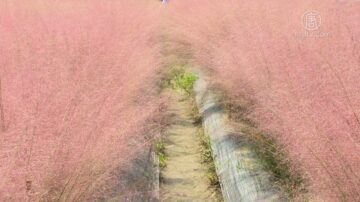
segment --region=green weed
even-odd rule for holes
[[[185,67],[179,66],[181,67],[176,66],[175,67],[171,67],[169,71],[166,72],[163,81],[162,86],[166,88],[167,87],[169,87],[173,89],[180,89],[182,90],[189,96],[193,94],[193,90],[194,84],[197,79],[197,76],[193,73],[186,70],[185,71]]]
[[[173,85],[175,88],[179,88],[183,90],[188,94],[186,95],[191,95],[193,91],[193,87],[196,80],[197,80],[197,76],[192,73],[188,72],[183,72],[182,74],[176,75],[173,81]]]
[[[213,154],[212,147],[212,143],[210,137],[205,134],[203,130],[200,130],[199,133],[201,144],[201,153],[202,163],[206,164],[207,166],[207,173],[206,175],[211,185],[215,187],[220,188],[220,185],[218,177],[216,173],[216,167],[213,159],[212,152]]]
[[[160,168],[162,168],[166,167],[166,162],[165,147],[164,143],[161,139],[159,140],[155,143],[156,154],[158,155],[159,160],[159,164]]]

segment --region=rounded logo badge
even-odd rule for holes
[[[303,25],[306,30],[313,31],[318,30],[322,22],[322,20],[319,12],[315,11],[306,11],[308,12],[304,13],[303,18],[302,16]]]

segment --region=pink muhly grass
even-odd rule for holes
[[[0,1],[0,82],[0,127],[0,201],[9,201],[66,200],[73,201],[95,196],[105,190],[112,172],[120,166],[124,166],[147,142],[142,136],[147,122],[156,108],[157,102],[153,96],[154,81],[158,65],[158,50],[154,43],[157,25],[159,21],[158,15],[154,11],[157,7],[145,1],[133,2],[123,0],[117,1],[49,1]],[[148,84],[145,89],[144,83]]]
[[[255,103],[250,116],[258,122],[263,129],[269,131],[273,136],[287,151],[295,169],[300,170],[307,176],[310,184],[309,189],[315,199],[322,201],[360,201],[360,195],[360,84],[359,80],[360,52],[360,4],[355,1],[287,1],[283,0],[265,1],[226,0],[217,2],[205,0],[195,1],[183,0],[168,4],[176,15],[168,15],[172,20],[173,33],[190,42],[196,59],[203,67],[213,70],[218,81],[233,95],[245,95]],[[316,37],[303,37],[305,31],[301,17],[309,10],[316,10],[321,14],[322,22]]]

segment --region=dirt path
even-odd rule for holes
[[[166,167],[162,169],[161,174],[162,178],[160,188],[160,197],[161,201],[216,201],[216,193],[209,185],[206,175],[207,170],[206,165],[202,164],[201,161],[199,131],[199,126],[194,125],[191,113],[191,105],[189,100],[176,93],[170,93],[171,100],[170,111],[172,118],[172,123],[164,137],[166,159]]]

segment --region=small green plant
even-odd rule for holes
[[[210,183],[210,185],[217,187],[220,187],[218,176],[216,174],[215,164],[213,163],[211,163],[208,168],[207,175],[207,177]]]
[[[183,69],[181,68],[172,67],[167,69],[163,72],[163,77],[161,83],[162,88],[176,88],[173,85],[174,82],[173,81],[175,77],[183,72]]]
[[[156,153],[158,155],[159,161],[159,166],[162,168],[166,167],[166,162],[165,147],[164,143],[161,139],[159,140],[155,143]]]
[[[212,147],[212,143],[210,137],[205,134],[203,130],[200,130],[199,132],[201,143],[201,151],[202,163],[206,164],[207,166],[207,172],[206,176],[208,179],[211,185],[218,188],[220,187],[220,185],[218,177],[216,173],[216,167],[213,159],[212,152],[213,154]]]
[[[191,95],[193,91],[193,87],[196,80],[197,80],[197,76],[192,73],[188,72],[184,72],[181,74],[176,75],[173,81],[174,83],[175,88],[179,88],[183,90],[188,94],[186,95]]]
[[[184,67],[181,67],[175,66],[170,68],[170,70],[166,72],[163,80],[162,85],[164,88],[169,87],[175,89],[180,89],[184,91],[189,96],[193,94],[193,90],[194,84],[197,79],[197,77],[194,73],[186,71]]]
[[[160,153],[159,156],[159,166],[162,168],[166,167],[166,157],[164,153]]]

